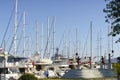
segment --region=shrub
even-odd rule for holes
[[[35,75],[27,73],[25,74],[24,74],[17,80],[38,80],[36,76],[35,78]]]

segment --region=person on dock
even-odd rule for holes
[[[78,68],[79,68],[80,62],[80,56],[79,58],[78,53],[76,53],[76,60]]]
[[[44,71],[44,74],[47,79],[49,76],[49,70],[48,69]]]
[[[78,56],[77,61],[78,67],[80,63],[80,58]]]
[[[101,67],[102,69],[105,68],[105,61],[103,56],[101,56]]]

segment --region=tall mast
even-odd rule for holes
[[[92,68],[91,61],[92,63],[92,22],[90,22],[90,68]]]
[[[54,19],[53,30],[53,54],[55,54],[54,48],[55,50],[54,46],[55,48],[55,27],[56,17],[54,15]]]
[[[44,44],[43,40],[44,42],[43,37],[43,24],[42,22],[41,31],[41,52],[43,56],[43,42]]]
[[[68,51],[69,49],[68,54],[68,59],[70,57],[71,51],[71,42],[69,40],[69,44]]]
[[[16,42],[17,36],[16,36],[18,24],[17,20],[17,16],[18,10],[17,12],[18,4],[18,0],[16,0],[15,11],[15,20],[14,33],[14,54],[16,57],[16,50],[17,52],[16,48],[17,44]]]
[[[64,50],[63,48],[64,52],[63,50],[65,56],[66,54],[67,56],[67,48],[66,37],[66,32],[65,30],[64,36],[64,40],[63,45],[64,43]]]
[[[25,58],[25,12],[23,12],[23,52]]]
[[[36,50],[38,53],[38,21],[36,21]]]
[[[99,33],[97,33],[97,52],[98,56],[97,54],[98,58],[100,56],[99,51]],[[98,59],[99,61],[99,58]]]
[[[49,27],[50,29],[49,24],[49,18],[48,16],[48,20],[47,23],[48,21],[47,26],[47,34],[48,46],[47,50],[48,56],[49,57],[50,56],[49,43],[49,34],[50,36],[49,29],[50,31]]]
[[[68,42],[68,50],[67,54],[68,56],[67,57],[69,58],[72,50],[70,49],[72,49],[71,46],[71,41],[69,36],[68,38],[69,42],[68,40],[69,44]],[[71,34],[71,31],[70,28],[67,34],[67,35]]]
[[[28,35],[28,54],[29,56],[27,57],[31,58],[30,53],[30,37]]]
[[[78,36],[77,27],[76,30],[76,53],[78,53]]]

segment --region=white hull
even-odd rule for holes
[[[52,64],[52,60],[50,59],[41,59],[40,61],[35,63],[35,65],[48,65]]]
[[[110,69],[77,69],[73,70],[70,70],[63,75],[63,78],[99,78],[110,77],[114,77],[115,76],[114,72]]]
[[[9,80],[11,78],[12,79],[16,79],[16,80],[21,76],[17,73],[14,73],[10,74],[0,74],[0,80]]]

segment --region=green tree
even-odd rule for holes
[[[120,34],[120,0],[105,0],[106,4],[106,6],[103,10],[104,13],[106,13],[105,19],[106,17],[105,21],[111,24],[111,27],[112,31],[109,35],[115,36],[119,34]],[[115,42],[120,42],[120,37],[119,39]]]
[[[120,63],[114,63],[113,65],[113,69],[117,75],[118,79],[120,76]]]

